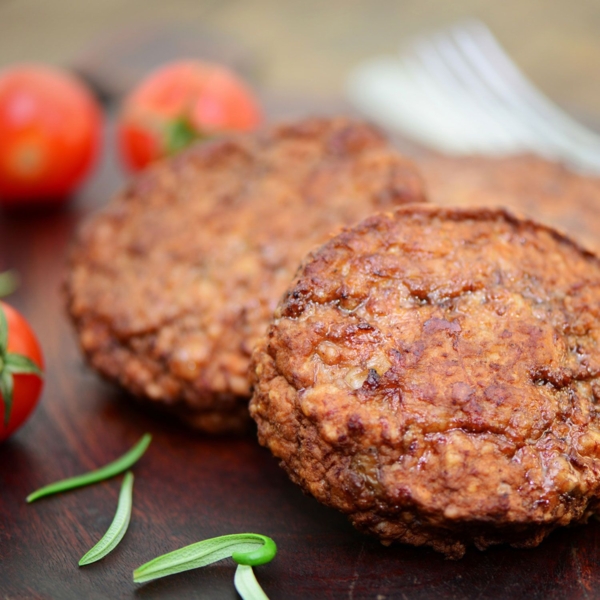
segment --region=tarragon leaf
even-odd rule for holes
[[[117,509],[113,520],[110,526],[100,541],[89,550],[79,561],[79,566],[83,566],[97,561],[103,558],[113,550],[117,546],[124,536],[127,530],[131,518],[133,485],[134,475],[129,471],[125,475],[120,492]]]
[[[146,450],[152,439],[150,434],[145,434],[134,447],[122,456],[113,462],[99,469],[71,478],[59,481],[41,488],[31,494],[27,498],[27,502],[32,502],[42,497],[99,482],[117,475],[128,469],[139,460]]]
[[[252,567],[248,565],[238,564],[234,578],[234,584],[238,592],[243,600],[268,600],[268,598],[256,579]]]
[[[140,583],[181,572],[205,566],[226,558],[232,557],[238,564],[251,565],[265,564],[273,559],[277,550],[275,543],[272,539],[258,534],[248,533],[242,533],[217,537],[198,542],[160,556],[144,564],[134,571],[134,582]]]

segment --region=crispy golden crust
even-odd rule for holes
[[[274,128],[262,135],[237,136],[197,146],[143,173],[81,229],[72,252],[66,286],[68,308],[77,329],[82,347],[91,364],[108,378],[118,382],[135,395],[170,406],[195,427],[212,432],[238,430],[248,426],[247,404],[249,395],[247,373],[251,349],[264,330],[278,301],[306,252],[344,225],[354,224],[371,212],[422,199],[421,182],[412,164],[393,151],[383,137],[367,124],[340,118],[329,120],[314,119]]]
[[[429,546],[457,559],[471,543],[481,549],[504,541],[516,546],[535,546],[558,525],[586,521],[596,508],[600,485],[600,347],[600,261],[553,230],[499,210],[444,208],[417,204],[374,217],[337,236],[308,257],[277,310],[267,335],[253,352],[254,394],[249,410],[258,424],[259,440],[278,456],[291,478],[319,500],[348,514],[354,525],[387,543],[396,541]]]
[[[429,197],[432,202],[443,205],[460,206],[501,206],[522,212],[573,237],[585,246],[595,251],[600,250],[600,178],[579,175],[556,163],[531,155],[522,155],[503,158],[472,157],[458,158],[439,156],[420,159],[419,166],[423,172]]]

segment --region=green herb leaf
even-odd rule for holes
[[[7,353],[5,359],[5,369],[9,371],[13,374],[34,374],[41,378],[43,377],[43,374],[39,367],[30,359],[23,355],[15,353]]]
[[[117,460],[101,468],[82,475],[60,481],[46,486],[34,492],[27,497],[27,502],[32,502],[42,497],[99,482],[117,475],[128,469],[139,460],[146,450],[152,439],[150,434],[145,434],[135,446]]]
[[[7,370],[3,370],[0,374],[0,393],[4,406],[4,428],[8,425],[12,408],[13,400],[14,381],[12,373]],[[0,313],[2,313],[1,308]]]
[[[97,561],[103,558],[113,550],[117,546],[124,536],[127,530],[131,518],[133,483],[133,474],[129,470],[124,478],[121,489],[117,509],[113,521],[101,540],[82,557],[79,562],[79,566],[83,566]]]
[[[234,584],[238,592],[243,600],[268,600],[268,598],[256,580],[252,567],[247,565],[238,564],[234,578]]]
[[[8,341],[8,325],[6,317],[5,312],[2,306],[0,304],[0,358],[3,358],[6,353],[7,349]]]
[[[135,570],[133,574],[134,582],[140,583],[181,572],[205,566],[226,558],[232,557],[236,562],[246,565],[265,564],[273,559],[277,550],[275,542],[269,537],[251,533],[243,533],[216,537],[189,545],[169,553],[160,556],[146,563]]]
[[[18,288],[19,284],[19,278],[17,272],[14,270],[8,270],[0,274],[0,298],[11,294]]]

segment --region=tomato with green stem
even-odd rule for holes
[[[0,414],[0,441],[5,440],[17,430],[28,418],[37,404],[43,387],[43,373],[44,365],[42,353],[36,337],[29,325],[22,315],[6,303],[0,301],[0,399],[2,403],[2,410]]]
[[[186,60],[168,64],[149,75],[126,99],[119,118],[118,127],[119,148],[123,161],[130,170],[137,171],[156,160],[176,153],[194,141],[209,138],[224,132],[253,130],[260,125],[262,118],[261,111],[253,93],[239,77],[223,66],[198,61]]]

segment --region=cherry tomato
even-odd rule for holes
[[[0,315],[0,441],[4,440],[17,430],[28,418],[37,404],[43,385],[42,375],[44,364],[41,350],[36,337],[29,325],[22,315],[4,302],[0,302],[0,309],[4,314],[7,327],[7,347],[3,348],[2,335],[2,319]],[[6,395],[12,393],[12,404],[7,412]],[[12,379],[12,390],[7,391],[6,379]],[[7,377],[6,372],[10,372],[12,376]]]
[[[198,61],[179,61],[167,65],[150,74],[127,98],[120,116],[118,130],[120,152],[127,167],[135,171],[158,159],[175,153],[195,140],[204,138],[228,131],[249,131],[258,127],[262,118],[257,101],[252,93],[238,77],[224,67]]]
[[[7,206],[19,206],[37,204],[58,204],[64,202],[83,180],[98,157],[101,142],[102,118],[98,104],[83,83],[65,72],[49,67],[37,65],[22,65],[0,72],[0,204]]]

